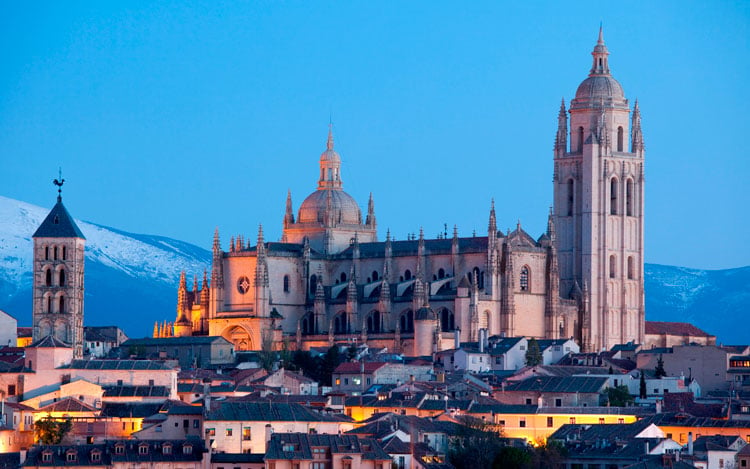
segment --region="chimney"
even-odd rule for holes
[[[650,453],[650,448],[649,441],[645,441],[645,450],[644,454],[647,455]]]
[[[454,347],[456,350],[460,349],[460,328],[456,328],[454,332],[454,343],[455,343]]]
[[[655,403],[655,413],[658,414],[662,413],[662,401],[663,400],[657,399]]]
[[[688,432],[688,455],[692,456],[693,454],[693,434],[692,432]]]
[[[208,413],[211,409],[210,383],[211,382],[204,382],[204,411]]]
[[[266,424],[265,429],[265,440],[267,445],[266,445],[268,448],[268,442],[270,442],[272,434],[273,434],[273,429],[271,425],[270,424]]]
[[[479,345],[478,343],[480,353],[484,353],[485,347],[485,339],[486,329],[482,328],[480,329],[479,330]]]

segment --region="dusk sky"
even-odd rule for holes
[[[4,4],[0,21],[0,194],[46,207],[53,206],[57,189],[50,183],[62,166],[65,204],[75,217],[127,231],[172,237],[210,248],[214,228],[218,226],[226,250],[230,236],[241,234],[253,240],[261,222],[268,241],[280,238],[287,189],[291,190],[295,209],[316,188],[319,156],[332,118],[337,151],[341,154],[344,187],[365,211],[369,192],[373,192],[380,237],[389,229],[398,240],[422,227],[430,238],[457,224],[461,236],[486,235],[490,199],[495,198],[499,229],[514,228],[518,219],[534,238],[543,233],[551,200],[552,151],[561,97],[567,104],[588,72],[600,22],[610,54],[609,66],[632,104],[639,99],[646,147],[646,262],[712,269],[750,265],[750,184],[750,2],[317,2],[14,2]]]

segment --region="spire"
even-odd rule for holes
[[[262,224],[259,224],[257,242],[256,246],[257,248],[257,255],[260,260],[261,256],[265,261],[265,249],[263,229]]]
[[[632,114],[631,131],[632,136],[631,147],[631,151],[635,153],[636,152],[644,150],[644,144],[642,132],[641,127],[641,116],[638,101],[636,98]]]
[[[318,186],[318,190],[330,189],[341,190],[342,186],[340,171],[341,160],[334,148],[334,140],[332,132],[332,124],[329,124],[329,130],[326,145],[326,150],[320,155],[320,177]]]
[[[603,39],[603,27],[600,25],[598,40],[592,52],[593,62],[592,68],[589,76],[598,75],[609,75],[610,73],[608,65],[608,57],[609,53]]]
[[[556,237],[555,232],[554,222],[553,215],[553,210],[551,206],[549,209],[547,228],[547,234],[553,244],[554,244],[555,238]]]
[[[555,141],[555,150],[561,157],[567,150],[567,139],[568,129],[567,114],[564,97],[562,99],[560,109],[558,115],[558,128]]]
[[[491,205],[489,217],[488,228],[488,235],[492,237],[496,237],[497,231],[496,217],[495,208],[494,197],[491,200]]]
[[[59,168],[59,175],[58,179],[54,179],[52,183],[58,187],[58,193],[57,202],[61,202],[62,201],[61,192],[62,187],[65,181],[62,177],[61,174],[61,168]]]
[[[366,220],[366,225],[375,227],[376,221],[374,207],[374,202],[372,192],[370,192],[368,204],[368,210]]]
[[[295,219],[294,218],[292,202],[291,193],[289,189],[288,192],[286,202],[286,209],[284,219],[284,226],[285,228],[289,225],[294,223]]]

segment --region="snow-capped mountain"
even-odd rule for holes
[[[181,271],[199,275],[210,266],[210,252],[193,245],[165,237],[133,234],[91,223],[75,220],[86,237],[85,320],[87,325],[118,325],[133,337],[150,335],[154,322],[175,319],[176,291]],[[721,343],[750,343],[750,334],[745,326],[750,299],[750,267],[712,271],[651,264],[645,266],[646,308],[648,320],[690,322],[709,333],[716,335]],[[50,210],[0,196],[0,308],[18,319],[20,325],[31,325],[31,303],[32,235]]]
[[[133,234],[76,219],[77,224],[86,238],[86,251],[84,316],[86,325],[119,325],[130,335],[137,337],[150,334],[154,321],[168,319],[173,320],[180,272],[202,275],[203,270],[210,267],[210,255],[209,251],[187,243],[165,237]],[[15,317],[21,325],[31,325],[32,248],[33,244],[31,236],[42,222],[51,208],[45,208],[0,196],[0,308]]]

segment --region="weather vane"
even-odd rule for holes
[[[62,177],[61,174],[61,168],[59,168],[59,174],[58,179],[54,179],[53,182],[54,185],[58,186],[58,201],[61,201],[61,189],[65,181]]]

